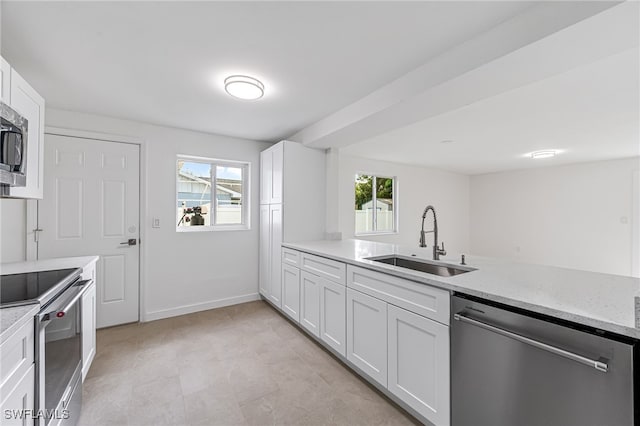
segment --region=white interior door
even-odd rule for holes
[[[39,259],[74,256],[100,255],[97,267],[97,327],[105,327],[139,320],[139,218],[139,145],[46,134],[45,139],[44,172],[45,176],[44,197],[38,201],[38,255]]]

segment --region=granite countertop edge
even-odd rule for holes
[[[552,271],[556,270],[568,274],[574,273],[578,275],[586,274],[601,275],[619,279],[634,280],[638,282],[638,291],[630,302],[633,306],[635,317],[634,327],[609,320],[600,318],[587,312],[583,313],[571,312],[541,303],[530,302],[522,299],[507,296],[498,292],[486,292],[460,282],[459,277],[465,276],[466,281],[473,281],[473,273],[459,275],[452,277],[442,277],[371,261],[355,255],[351,257],[340,254],[331,249],[331,243],[338,245],[339,241],[327,241],[291,242],[283,242],[283,247],[327,258],[341,262],[439,288],[469,295],[579,324],[607,331],[628,337],[640,339],[640,279],[574,270],[550,266],[522,264],[506,260],[483,258],[496,265],[503,264],[515,269],[521,264],[523,269],[527,267],[534,267]],[[368,253],[366,257],[372,257],[393,254],[408,255],[407,248],[399,245],[358,240],[341,240],[354,242],[358,244],[371,245],[375,254]],[[469,256],[468,266],[481,270],[482,266],[475,266],[472,260],[477,258]],[[442,262],[458,266],[452,259],[446,259]],[[408,249],[415,253],[416,249]],[[611,310],[619,309],[614,306]]]

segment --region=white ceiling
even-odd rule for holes
[[[30,2],[2,1],[2,55],[46,98],[48,106],[253,139],[277,141],[349,104],[453,47],[529,8],[530,2],[300,2]],[[232,99],[223,92],[221,83],[225,75],[244,72],[262,79],[266,86],[266,96],[258,102],[243,102]]]
[[[506,170],[628,157],[640,155],[639,109],[640,77],[639,54],[636,48],[537,82],[519,88],[343,148],[343,153],[374,159],[432,167],[468,174],[478,174]],[[524,154],[543,149],[558,149],[564,152],[551,159],[533,160]]]

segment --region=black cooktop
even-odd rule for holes
[[[33,303],[39,302],[44,303],[43,297],[51,292],[58,293],[66,288],[66,284],[70,284],[78,273],[82,270],[73,268],[69,269],[54,270],[6,275],[0,276],[0,306],[2,307]],[[62,285],[63,288],[57,289],[53,289],[58,285]]]

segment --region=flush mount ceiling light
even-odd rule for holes
[[[233,97],[244,100],[256,100],[262,98],[264,94],[264,84],[255,78],[243,75],[233,75],[228,77],[224,81],[225,91]]]
[[[554,157],[558,152],[559,151],[553,150],[541,150],[539,151],[531,152],[530,157],[533,159],[541,159]]]

